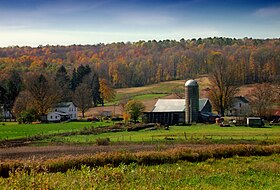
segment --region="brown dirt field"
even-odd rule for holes
[[[92,155],[103,152],[128,152],[151,151],[156,151],[163,150],[180,147],[185,148],[200,148],[203,146],[212,146],[210,145],[205,145],[183,144],[159,144],[161,145],[155,144],[129,144],[131,145],[123,144],[115,144],[113,145],[105,146],[89,145],[85,145],[81,146],[77,145],[41,146],[36,147],[30,146],[17,147],[7,148],[2,148],[0,152],[0,162],[3,162],[9,160],[45,160],[62,157],[67,156],[75,156],[88,155]]]
[[[96,117],[101,115],[103,111],[108,111],[112,112],[113,115],[118,116],[122,116],[123,114],[122,107],[118,105],[114,105],[116,106],[108,106],[98,107],[90,108],[90,109],[86,111],[85,116],[87,118],[92,117]],[[81,117],[81,113],[79,113],[80,118]]]

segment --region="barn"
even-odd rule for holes
[[[205,122],[214,122],[218,116],[212,113],[212,106],[209,99],[199,99],[198,83],[194,80],[188,80],[185,85],[185,99],[159,99],[156,103],[154,107],[151,112],[144,112],[144,121],[151,123],[156,123],[167,124],[172,125],[182,123]]]

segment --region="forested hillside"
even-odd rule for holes
[[[207,38],[205,39],[198,39],[186,40],[182,39],[179,41],[172,40],[156,41],[142,41],[134,42],[91,45],[51,46],[41,46],[36,48],[26,47],[14,47],[0,48],[0,73],[1,79],[5,78],[11,70],[15,69],[21,73],[33,72],[51,75],[56,72],[61,65],[64,65],[70,75],[72,74],[73,70],[82,64],[88,65],[97,73],[99,77],[107,80],[115,87],[122,87],[141,86],[158,82],[176,79],[185,79],[195,77],[200,74],[208,74],[214,61],[211,57],[217,53],[222,54],[223,59],[230,67],[235,78],[239,84],[242,84],[278,81],[280,74],[280,39],[269,39],[265,40],[255,39]]]

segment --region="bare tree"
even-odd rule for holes
[[[38,115],[42,115],[46,114],[51,107],[55,104],[60,101],[61,96],[61,92],[60,92],[58,87],[56,87],[55,83],[50,80],[47,80],[45,76],[41,74],[39,75],[38,75],[34,74],[36,75],[31,75],[25,79],[25,85],[27,90],[30,94],[32,98],[32,104],[33,108],[37,111]]]
[[[84,118],[86,110],[87,111],[91,106],[92,108],[92,92],[90,86],[84,83],[81,83],[76,89],[73,98],[74,102],[81,111],[82,113],[82,117]]]
[[[231,107],[232,101],[234,97],[238,90],[238,88],[235,82],[234,76],[231,72],[229,65],[226,59],[222,54],[218,52],[215,52],[211,54],[209,61],[211,65],[211,71],[210,76],[211,88],[209,96],[215,110],[222,116],[224,116],[225,110],[226,110]]]
[[[271,109],[273,106],[277,96],[276,88],[266,83],[262,83],[264,84],[259,84],[250,92],[251,96],[250,95],[252,108],[253,109],[253,113],[258,116],[270,116],[271,112],[270,114]]]
[[[14,108],[13,106],[13,111],[16,117],[18,117],[22,112],[32,108],[32,105],[33,99],[29,91],[25,90],[23,91],[21,91],[17,97],[15,101]]]

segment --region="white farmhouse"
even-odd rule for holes
[[[52,112],[48,113],[47,116],[47,121],[54,122],[69,120],[76,120],[77,118],[77,108],[73,102],[62,102],[57,105],[57,106],[53,108]]]
[[[249,102],[245,97],[241,96],[237,96],[235,97],[234,97],[231,108],[228,110],[226,115],[231,116],[246,116],[250,115],[250,111],[251,111]]]

